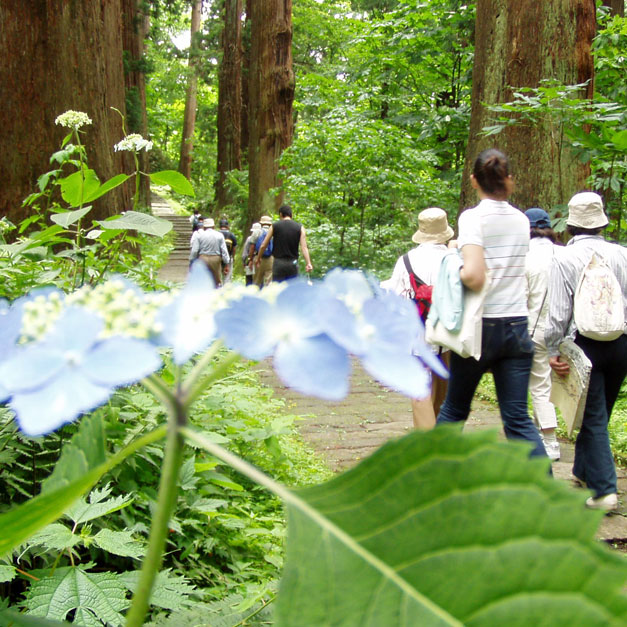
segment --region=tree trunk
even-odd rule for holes
[[[188,81],[185,106],[181,145],[179,167],[179,172],[190,179],[192,162],[193,142],[195,127],[197,103],[197,87],[198,77],[196,69],[198,49],[197,48],[197,34],[200,29],[201,18],[202,0],[194,0],[192,6],[192,10],[190,34],[190,46],[188,68]]]
[[[251,2],[251,50],[249,84],[249,187],[248,222],[252,223],[264,213],[270,213],[282,203],[282,193],[274,197],[270,190],[279,187],[278,164],[281,153],[291,144],[293,131],[292,106],[295,85],[292,64],[291,40],[292,36],[291,14],[292,0],[265,0],[261,2]]]
[[[224,28],[222,38],[222,46],[223,54],[219,74],[219,87],[217,125],[218,129],[217,150],[217,167],[216,200],[218,214],[226,206],[232,202],[226,186],[226,177],[228,172],[241,168],[241,151],[240,147],[241,133],[241,80],[242,76],[241,27],[242,4],[241,0],[225,0],[224,7]]]
[[[516,183],[516,190],[511,199],[512,203],[524,209],[534,206],[550,209],[566,203],[571,195],[582,188],[589,173],[589,167],[574,159],[559,136],[559,129],[551,129],[549,121],[532,126],[520,125],[510,126],[496,136],[480,137],[481,129],[491,123],[491,114],[483,105],[512,101],[514,90],[520,87],[538,87],[541,79],[555,79],[564,84],[576,84],[590,81],[581,97],[592,97],[594,72],[591,45],[596,28],[595,0],[554,0],[543,2],[532,0],[478,0],[477,6],[471,118],[460,204],[461,209],[476,204],[476,196],[470,185],[469,176],[476,155],[485,148],[497,147],[509,155]],[[552,131],[558,142],[552,141]]]
[[[621,17],[625,16],[625,0],[603,0],[602,4],[605,6],[610,8],[611,15],[617,15]]]
[[[246,17],[242,34],[242,62],[241,105],[241,137],[240,144],[242,155],[242,164],[246,165],[248,161],[249,131],[249,85],[250,63],[251,33],[250,17],[251,13],[251,0],[246,0],[246,4],[245,13]]]
[[[123,32],[124,66],[126,97],[126,128],[129,133],[138,133],[148,139],[148,130],[146,105],[144,58],[144,41],[148,31],[149,21],[148,15],[144,14],[142,8],[143,4],[142,0],[122,0]],[[139,201],[141,206],[148,206],[150,202],[150,182],[148,176],[142,176],[140,183],[140,196]],[[149,154],[145,151],[139,151],[138,158],[140,170],[147,174],[149,170]],[[134,166],[134,162],[129,152],[127,156],[127,171],[131,171]]]
[[[122,139],[122,119],[110,107],[116,108],[125,114],[124,79],[122,56],[122,21],[120,0],[104,0],[85,2],[66,0],[3,0],[0,4],[0,83],[3,95],[0,116],[3,149],[0,154],[0,171],[4,174],[0,192],[0,213],[16,223],[28,215],[21,207],[22,200],[36,188],[37,177],[53,168],[49,161],[51,153],[57,150],[68,130],[54,124],[57,115],[71,109],[85,112],[93,121],[84,134],[89,164],[103,181],[124,170],[124,155],[113,150],[113,145]],[[131,188],[125,185],[117,188],[96,203],[90,217],[102,219],[131,207]]]

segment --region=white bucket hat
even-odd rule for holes
[[[424,243],[444,243],[453,237],[454,231],[448,224],[446,212],[442,209],[438,208],[428,208],[418,213],[418,219],[419,227],[412,237],[412,241],[417,244]]]
[[[213,228],[215,225],[214,219],[212,218],[207,218],[203,220],[203,227],[206,228]]]
[[[589,229],[594,229],[603,227],[608,224],[608,219],[603,208],[603,200],[597,193],[591,192],[581,192],[574,195],[570,200],[568,204],[569,211],[566,225]]]

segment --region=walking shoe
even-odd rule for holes
[[[617,512],[618,510],[618,498],[616,493],[608,494],[597,498],[591,497],[586,500],[586,506],[591,509],[596,509],[605,511],[606,513]]]
[[[560,461],[560,448],[559,441],[555,440],[547,440],[543,439],[544,444],[546,452],[548,456],[551,461]]]

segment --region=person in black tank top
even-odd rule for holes
[[[273,240],[273,281],[282,281],[298,275],[298,265],[299,245],[306,262],[306,272],[311,272],[313,268],[307,246],[305,229],[301,224],[292,220],[292,209],[287,205],[283,205],[279,210],[280,220],[273,224],[259,250],[256,262],[259,266],[262,255],[271,239]]]

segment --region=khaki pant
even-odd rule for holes
[[[215,285],[217,287],[221,286],[222,283],[221,276],[222,267],[221,262],[222,260],[220,255],[206,255],[202,254],[198,256],[207,266],[214,279]]]
[[[434,373],[431,373],[431,396],[424,399],[411,399],[414,428],[428,430],[434,428],[436,423],[436,418],[439,412],[441,406],[445,399],[447,390],[448,383],[448,379],[443,379]],[[442,361],[448,369],[450,360],[450,351],[445,351],[440,356]]]
[[[273,257],[270,256],[266,257],[261,257],[260,264],[257,268],[256,266],[253,280],[254,284],[261,288],[261,287],[269,285],[272,279]]]

